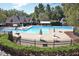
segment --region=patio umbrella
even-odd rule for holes
[[[54,38],[55,36],[55,28],[53,29],[54,33]]]
[[[42,29],[40,29],[40,35],[42,35]]]
[[[53,30],[55,33],[55,28]]]
[[[42,30],[41,28],[39,33],[40,35],[40,41],[43,41],[41,37],[42,35]]]

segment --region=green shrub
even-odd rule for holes
[[[59,22],[51,22],[51,25],[54,26],[60,26],[63,25]]]
[[[79,33],[79,30],[75,30],[75,32]]]
[[[78,36],[79,36],[79,30],[74,30],[74,34]]]

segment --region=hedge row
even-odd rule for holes
[[[75,29],[77,30],[74,30],[74,34],[78,36],[79,36],[79,30]]]
[[[22,26],[32,25],[36,25],[41,23],[25,23],[18,25],[20,26],[24,25]],[[51,22],[50,25],[55,26],[60,26],[63,25],[59,22]]]
[[[9,40],[8,39],[8,35],[4,34],[5,35],[0,35],[0,47],[3,47],[1,49],[8,53],[9,53],[14,56],[19,56],[32,55],[37,55],[35,56],[39,55],[37,56],[44,55],[54,55],[52,56],[57,55],[79,55],[79,45],[78,44],[74,44],[71,46],[58,47],[54,48],[47,48],[49,47],[44,48],[46,47],[42,48],[31,46],[27,46],[17,45],[17,44],[12,42]]]
[[[63,25],[59,22],[51,22],[50,25],[55,26],[60,26]]]
[[[23,26],[33,25],[37,25],[39,23],[25,23],[18,25],[20,26],[24,25]]]

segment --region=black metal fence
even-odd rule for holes
[[[55,40],[52,42],[46,42],[38,41],[34,40],[34,41],[29,40],[21,39],[20,44],[21,42],[21,46],[22,45],[34,46],[41,47],[55,47],[68,45],[72,45],[73,43],[72,39],[69,41],[55,41]]]
[[[13,36],[12,38],[12,32],[3,32],[4,34],[8,34],[10,36],[8,36],[11,41],[16,41],[14,42],[18,43],[22,45],[31,46],[44,47],[55,47],[59,46],[72,45],[73,44],[73,40],[72,39],[69,41],[57,41],[52,39],[52,42],[47,42],[46,40],[46,42],[39,40],[40,41],[35,40],[27,39],[29,40],[25,39],[19,39],[15,38],[15,40]],[[17,40],[18,40],[18,41],[17,42]]]

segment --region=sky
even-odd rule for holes
[[[24,10],[24,12],[26,12],[28,14],[35,12],[34,11],[35,6],[39,5],[37,4],[39,3],[0,3],[0,8],[7,10],[11,9]],[[49,3],[50,6],[53,7],[60,5],[62,4],[58,3]],[[44,5],[45,7],[47,3],[43,3]]]

